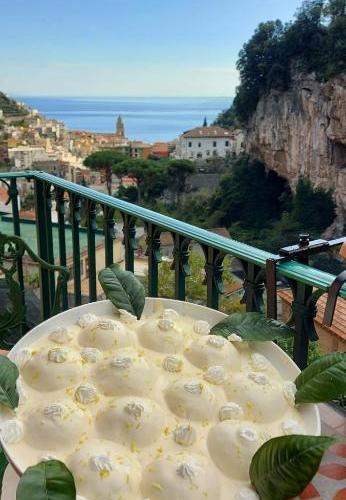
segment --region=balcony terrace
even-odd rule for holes
[[[243,302],[247,311],[266,312],[269,317],[277,318],[277,282],[279,276],[287,282],[293,295],[291,322],[295,330],[293,358],[301,368],[306,367],[309,342],[317,339],[314,324],[317,300],[328,291],[334,282],[335,297],[346,298],[346,285],[335,287],[335,276],[309,266],[309,255],[340,246],[346,238],[331,241],[317,240],[309,243],[303,239],[297,247],[288,247],[276,255],[222,236],[138,206],[42,172],[20,172],[0,173],[0,180],[7,186],[9,199],[12,206],[12,217],[6,223],[14,225],[11,233],[28,240],[27,227],[19,219],[20,196],[18,187],[24,182],[29,182],[34,189],[36,218],[36,242],[26,241],[41,259],[51,264],[69,267],[72,277],[71,286],[62,284],[60,309],[65,310],[73,305],[80,305],[86,299],[82,287],[83,274],[87,277],[87,301],[97,301],[97,271],[100,266],[100,257],[97,253],[98,243],[105,242],[101,266],[108,265],[124,256],[124,265],[127,270],[134,271],[136,244],[136,224],[145,225],[148,263],[148,295],[154,297],[159,294],[160,238],[161,233],[171,233],[173,240],[173,255],[172,266],[175,276],[174,297],[180,300],[186,300],[186,279],[189,273],[189,248],[191,244],[199,245],[205,258],[206,303],[210,307],[218,309],[220,296],[223,292],[223,262],[226,256],[232,256],[238,260],[245,273]],[[42,320],[51,317],[54,308],[56,282],[52,270],[40,268],[39,278]],[[24,285],[23,258],[18,261],[18,278],[24,302]],[[123,242],[117,235],[115,219],[122,220]],[[97,228],[96,219],[99,208],[103,215],[103,232]],[[81,254],[85,254],[87,273],[81,264]],[[81,230],[81,217],[82,205],[86,216],[82,224],[86,227]],[[329,306],[329,323],[333,312],[332,297]],[[123,251],[119,253],[114,241],[123,246]],[[53,206],[55,200],[56,222],[52,216]]]

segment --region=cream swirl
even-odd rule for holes
[[[183,424],[175,429],[174,432],[174,440],[179,444],[184,446],[188,446],[193,445],[196,440],[197,435],[195,429],[189,424]]]
[[[245,427],[238,430],[239,437],[246,441],[251,442],[256,442],[258,441],[258,437],[257,432],[253,429],[249,427]]]
[[[295,407],[295,395],[297,391],[297,389],[295,383],[291,381],[285,381],[283,385],[283,393],[285,398],[291,407]]]
[[[80,317],[77,322],[80,327],[84,329],[85,328],[93,328],[97,326],[99,321],[99,318],[95,315],[91,313],[87,313]]]
[[[102,330],[109,330],[114,331],[116,330],[118,325],[112,320],[110,319],[102,319],[98,321],[98,325],[96,326]]]
[[[224,367],[222,366],[211,366],[204,375],[204,379],[210,383],[217,385],[221,384],[225,381],[226,377],[226,371]]]
[[[234,333],[230,335],[226,338],[231,342],[243,342],[243,339],[238,335]]]
[[[169,372],[180,372],[182,369],[183,365],[183,361],[179,358],[177,356],[171,355],[166,357],[163,361],[163,365],[162,365],[165,370]]]
[[[184,462],[180,464],[176,470],[177,475],[184,479],[188,479],[191,480],[195,477],[196,473],[194,467],[191,465],[185,462]]]
[[[184,390],[192,394],[201,394],[203,389],[203,384],[199,382],[188,382],[184,384]]]
[[[173,309],[167,308],[166,310],[165,308],[161,316],[163,318],[161,319],[166,319],[174,322],[175,321],[179,319],[179,315],[177,311]]]
[[[200,335],[208,335],[210,332],[210,325],[207,321],[201,320],[195,320],[193,326],[194,332]]]
[[[31,349],[27,348],[23,348],[17,353],[15,355],[13,360],[19,369],[23,368],[26,363],[32,358],[32,353]]]
[[[111,360],[111,366],[116,367],[114,368],[126,369],[130,367],[132,363],[132,359],[129,357],[123,357],[119,356],[114,358]]]
[[[101,357],[101,352],[97,348],[91,347],[84,347],[80,352],[81,357],[84,362],[89,363],[96,363]]]
[[[56,348],[50,349],[48,352],[48,360],[52,362],[58,363],[62,363],[66,361],[67,361],[68,355],[68,351],[65,349],[58,347]]]
[[[1,434],[3,439],[6,444],[15,444],[22,440],[24,433],[23,423],[17,419],[12,419],[5,422],[2,426],[1,430]]]
[[[79,403],[84,404],[89,404],[97,401],[98,399],[97,391],[95,387],[93,385],[89,384],[82,384],[76,389],[75,394],[75,398]]]
[[[226,341],[223,337],[219,336],[210,335],[207,340],[207,344],[213,347],[221,349],[219,348],[221,348],[225,345]]]
[[[124,410],[130,415],[137,419],[141,418],[142,414],[144,411],[144,406],[141,404],[134,401],[131,401],[125,405]]]
[[[268,385],[270,382],[267,376],[263,374],[259,374],[254,372],[250,372],[248,375],[248,378],[254,382],[259,385]]]
[[[221,407],[219,411],[219,417],[220,421],[228,420],[239,419],[243,418],[244,414],[243,410],[240,405],[234,402],[228,402],[221,406]]]
[[[136,322],[138,318],[126,310],[124,309],[119,309],[120,319],[123,322],[127,324],[131,324]]]
[[[52,403],[44,407],[43,411],[43,415],[54,420],[57,419],[62,419],[67,413],[67,407],[64,405],[60,403]]]
[[[175,325],[175,322],[169,319],[168,319],[164,318],[166,319],[161,319],[158,321],[158,325],[159,329],[164,331],[168,331],[173,329]]]
[[[254,353],[252,354],[251,355],[251,359],[250,363],[254,371],[264,371],[268,369],[269,363],[267,359],[267,358],[259,353]]]
[[[91,467],[94,471],[101,472],[109,472],[113,471],[114,467],[114,466],[113,462],[109,456],[105,455],[97,455],[90,458],[90,463]]]
[[[58,327],[50,333],[49,338],[51,340],[56,343],[61,344],[63,344],[69,342],[72,338],[72,336],[68,329],[64,327]]]

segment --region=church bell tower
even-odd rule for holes
[[[124,125],[123,121],[120,115],[119,115],[116,122],[116,134],[115,132],[116,137],[123,138],[125,138],[125,134]]]

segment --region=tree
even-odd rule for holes
[[[171,160],[167,165],[167,171],[169,178],[169,187],[171,191],[175,194],[175,203],[179,206],[182,193],[184,193],[186,189],[186,182],[189,176],[191,176],[195,171],[195,164],[188,160],[178,159],[176,160]]]
[[[203,123],[203,127],[207,127],[208,126],[207,119],[205,116]]]
[[[164,162],[144,159],[139,159],[127,158],[126,160],[113,165],[112,169],[114,173],[120,177],[126,175],[130,176],[137,180],[138,199],[138,203],[142,204],[143,200],[149,200],[157,198],[155,197],[160,197],[167,186],[166,165]]]
[[[112,193],[112,170],[114,166],[119,164],[123,162],[127,157],[123,154],[117,151],[113,150],[106,150],[93,153],[87,157],[84,161],[84,165],[94,170],[103,171],[105,172],[107,191],[110,196]]]
[[[336,206],[333,200],[332,192],[318,187],[314,188],[308,179],[301,177],[298,182],[292,205],[292,220],[299,224],[302,231],[308,231],[320,233],[328,227],[334,220],[336,214],[335,211]]]
[[[346,19],[345,0],[305,0],[297,12],[294,21],[283,25],[279,20],[260,23],[250,40],[245,43],[239,54],[237,65],[240,76],[240,84],[237,88],[235,97],[230,109],[225,111],[218,116],[216,123],[226,126],[230,126],[236,123],[246,125],[250,117],[255,110],[259,99],[273,89],[283,91],[289,88],[291,82],[292,72],[314,72],[318,79],[324,81],[346,71]]]
[[[138,190],[136,186],[132,186],[126,187],[122,185],[120,185],[118,190],[115,196],[131,203],[137,203],[138,201]]]
[[[234,163],[231,170],[231,173],[223,177],[218,188],[214,194],[211,201],[209,216],[219,213],[219,221],[213,217],[215,225],[223,225],[228,228],[234,223],[241,223],[247,227],[259,229],[266,227],[274,220],[279,218],[284,208],[285,194],[289,194],[289,189],[286,180],[277,175],[274,171],[266,171],[265,167],[260,161],[254,160],[250,160],[246,155],[242,155]]]

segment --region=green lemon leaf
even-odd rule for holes
[[[19,397],[16,388],[16,383],[19,373],[17,366],[5,356],[0,356],[0,404],[8,407],[14,410],[18,405]]]
[[[8,464],[8,460],[7,460],[6,456],[0,446],[0,498],[1,496],[2,490],[3,478],[6,468]]]
[[[21,477],[17,489],[16,496],[16,500],[76,500],[76,492],[74,480],[72,475],[63,462],[55,460],[49,461],[41,462],[34,466],[28,467]]]
[[[315,403],[327,401],[337,398],[346,394],[346,353],[337,352],[325,355],[317,359],[301,372],[295,381],[297,389],[295,397],[296,403]]]
[[[227,317],[217,324],[213,326],[210,333],[214,335],[219,335],[226,338],[232,334],[238,334],[243,340],[250,341],[270,341],[292,337],[294,334],[293,330],[285,324],[279,321],[273,319],[267,318],[262,314],[257,312],[248,312],[246,313],[236,313]]]
[[[118,265],[112,263],[112,265],[100,271],[98,277],[100,283],[107,297],[118,310],[123,309],[136,316],[139,320],[144,309],[145,297],[145,291],[143,286],[132,272],[122,270]]]
[[[324,453],[331,444],[337,441],[336,438],[326,437],[295,435],[272,438],[263,444],[257,451],[252,459],[249,472],[251,481],[260,496],[261,500],[286,500],[294,497],[300,493],[312,479],[317,471]]]

